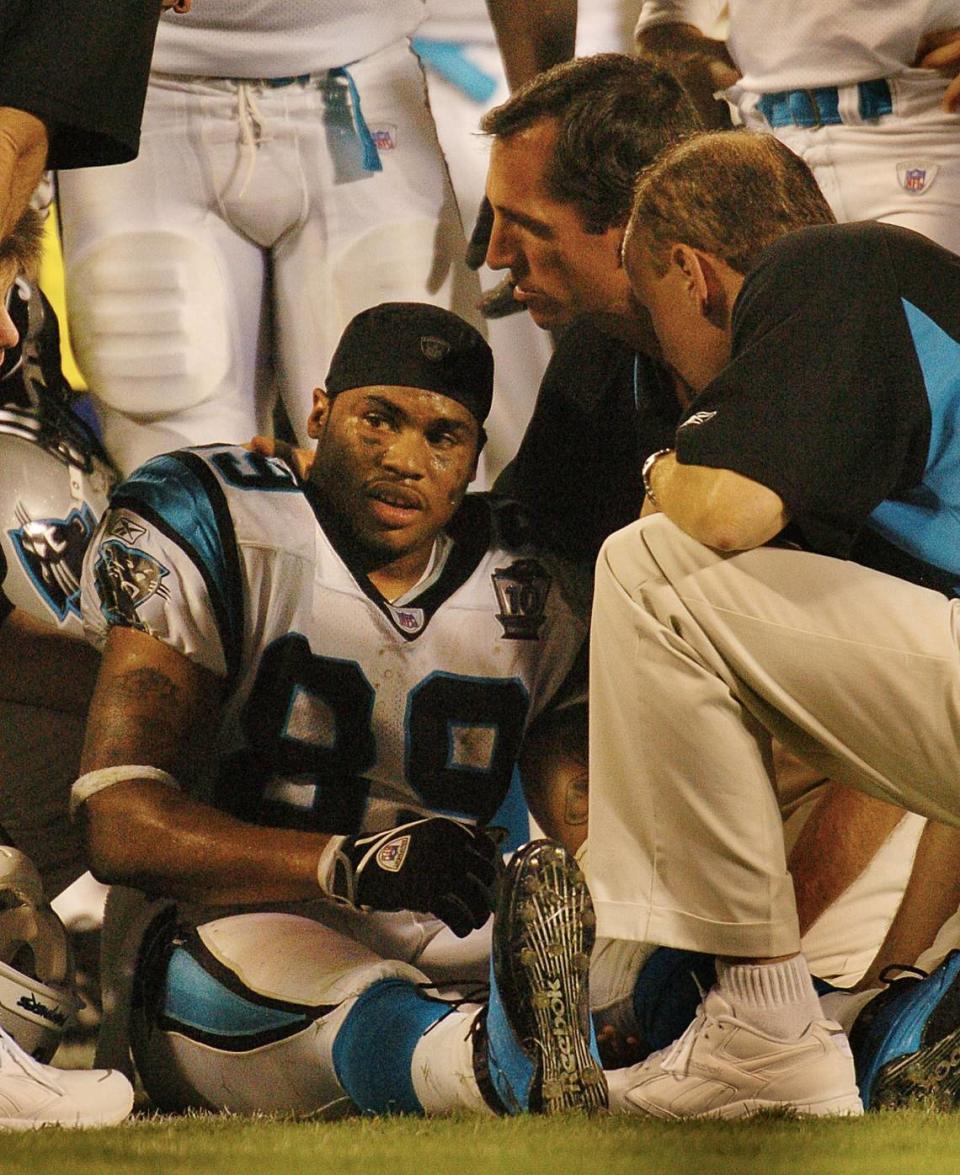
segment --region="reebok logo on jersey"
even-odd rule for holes
[[[896,165],[898,180],[902,188],[912,194],[919,194],[929,189],[938,174],[938,165],[929,161],[919,161],[901,162]]]
[[[700,411],[695,413],[680,424],[678,427],[683,428],[690,426],[698,426],[707,423],[717,415],[717,411]]]
[[[398,873],[402,868],[409,850],[410,836],[406,835],[391,840],[379,849],[376,855],[376,863],[382,869],[389,872]]]
[[[146,528],[121,515],[109,528],[109,535],[117,537],[126,543],[136,542],[146,534]]]

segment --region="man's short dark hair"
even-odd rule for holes
[[[489,135],[504,139],[544,119],[557,119],[559,131],[553,157],[544,174],[548,192],[553,199],[576,206],[587,232],[601,233],[628,220],[636,176],[661,150],[701,127],[696,112],[677,80],[671,74],[647,62],[627,55],[608,53],[569,60],[538,75],[482,118],[481,129]]]

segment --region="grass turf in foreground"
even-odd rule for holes
[[[0,1171],[62,1173],[66,1175],[286,1175],[327,1170],[340,1175],[434,1175],[520,1175],[547,1172],[569,1175],[637,1175],[650,1172],[708,1175],[796,1172],[806,1175],[883,1175],[915,1171],[933,1175],[960,1170],[960,1115],[903,1111],[874,1114],[855,1120],[798,1120],[770,1116],[740,1123],[668,1123],[622,1118],[588,1119],[574,1115],[551,1119],[355,1119],[332,1123],[218,1117],[152,1118],[108,1130],[74,1132],[49,1129],[22,1134],[5,1134],[0,1142]]]

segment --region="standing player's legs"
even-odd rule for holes
[[[384,301],[422,301],[444,306],[477,324],[478,278],[464,266],[464,235],[427,103],[423,73],[406,40],[349,66],[349,78],[334,74],[309,92],[293,86],[288,93],[288,117],[305,179],[305,204],[300,221],[274,248],[272,273],[281,391],[291,423],[301,430],[309,413],[312,389],[322,380],[344,325],[360,310]],[[382,170],[364,169],[350,78]]]
[[[917,231],[955,252],[960,252],[960,155],[956,148],[960,116],[944,112],[940,106],[947,81],[935,71],[912,69],[889,81],[893,112],[867,121],[858,116],[858,87],[841,88],[840,106],[845,122],[806,129],[790,125],[776,128],[774,133],[810,166],[838,221],[881,220]],[[769,129],[758,113],[745,111],[746,124],[755,129]]]
[[[264,257],[260,244],[230,221],[258,148],[253,142],[244,148],[238,128],[240,95],[232,83],[154,76],[149,90],[139,158],[122,166],[64,172],[59,178],[70,328],[79,363],[95,397],[109,451],[125,473],[153,454],[184,446],[218,441],[243,442],[255,431],[269,431],[270,404],[256,401],[258,384],[264,384],[268,324],[263,311]],[[282,215],[280,194],[273,200],[272,215]]]

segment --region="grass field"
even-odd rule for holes
[[[206,1117],[141,1119],[111,1130],[73,1132],[45,1129],[36,1133],[4,1136],[0,1148],[0,1171],[101,1175],[293,1175],[303,1172],[331,1172],[337,1175],[536,1175],[644,1175],[649,1172],[683,1175],[739,1175],[744,1172],[861,1175],[936,1175],[960,1172],[960,1116],[913,1111],[874,1114],[858,1120],[806,1121],[772,1117],[739,1123],[662,1123],[621,1118],[585,1119],[574,1116],[558,1119],[355,1119],[335,1123]]]

